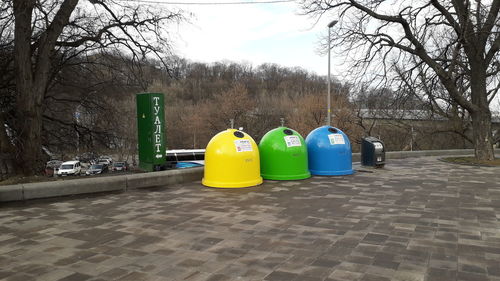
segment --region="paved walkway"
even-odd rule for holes
[[[358,280],[444,281],[449,280],[500,280],[500,168],[483,168],[453,165],[437,161],[435,157],[393,160],[383,169],[342,177],[316,177],[301,181],[277,182],[266,181],[263,185],[247,189],[225,190],[206,188],[197,183],[172,188],[73,198],[3,205],[0,209],[0,280],[132,280],[337,280],[341,281]]]

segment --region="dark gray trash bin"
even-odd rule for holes
[[[374,137],[363,137],[361,145],[361,164],[364,166],[371,166],[379,168],[383,167],[385,164],[385,147],[384,143],[380,140]]]

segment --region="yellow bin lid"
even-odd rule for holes
[[[251,136],[241,131],[233,129],[227,129],[214,136],[207,145],[205,153],[205,160],[204,177],[201,184],[209,187],[224,188],[241,188],[253,186],[261,184],[263,181],[260,175],[260,164],[259,151],[257,145]]]

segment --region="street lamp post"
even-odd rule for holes
[[[331,78],[330,64],[331,57],[330,59],[331,48],[330,43],[331,45],[331,29],[334,25],[338,23],[338,21],[336,20],[332,20],[328,25],[328,77],[327,81],[328,85],[327,104],[327,125],[331,127]]]

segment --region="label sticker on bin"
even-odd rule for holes
[[[345,144],[345,142],[344,138],[342,134],[329,134],[328,136],[331,145],[341,144]]]
[[[284,137],[287,147],[300,147],[301,145],[301,143],[299,137],[294,135],[290,135],[292,136],[286,136]]]
[[[238,152],[254,151],[252,149],[252,144],[251,146],[250,140],[242,139],[244,140],[236,140],[234,141],[237,153]]]
[[[383,149],[383,145],[382,144],[378,142],[374,142],[374,145],[375,149],[379,149],[382,150]]]

